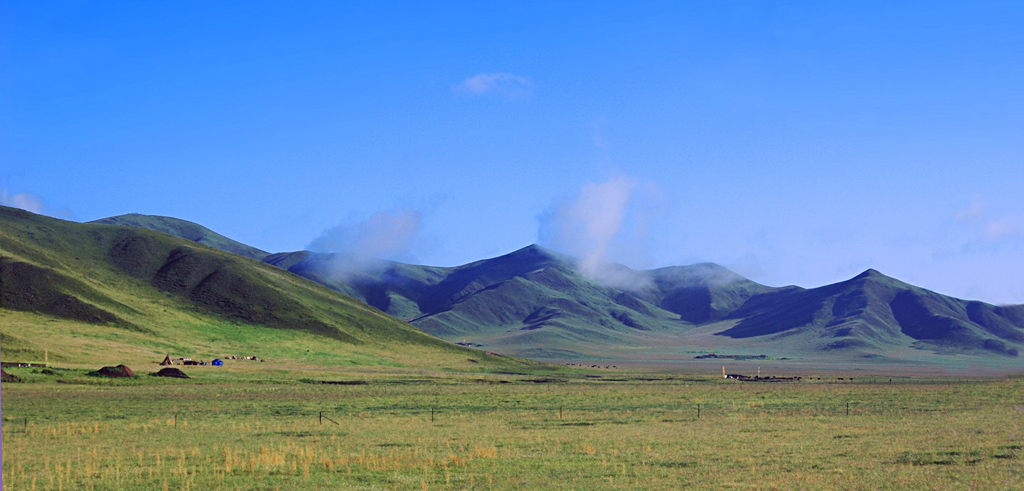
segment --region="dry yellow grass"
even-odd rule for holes
[[[529,377],[506,376],[506,385],[456,378],[424,383],[374,383],[358,386],[220,384],[156,386],[63,386],[44,384],[4,385],[4,482],[8,489],[460,489],[641,489],[720,488],[799,489],[1014,488],[1024,481],[1021,462],[1024,457],[1024,384],[1021,379],[964,382],[940,381],[916,384],[740,384],[711,379],[700,381],[612,382],[587,379],[545,384],[526,382]],[[696,418],[696,403],[702,406],[701,419]],[[330,418],[319,423],[320,410]]]

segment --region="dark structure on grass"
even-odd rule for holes
[[[2,374],[2,382],[19,382],[20,378],[16,376],[10,374],[5,371],[1,370],[0,369],[0,374]]]
[[[118,378],[134,377],[135,375],[131,369],[125,365],[122,364],[115,367],[108,366],[87,374],[91,376],[98,376]]]
[[[171,377],[176,378],[189,379],[190,377],[178,368],[168,367],[162,369],[154,374],[154,376],[163,377]]]

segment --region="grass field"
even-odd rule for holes
[[[501,356],[445,343],[350,298],[272,266],[152,231],[66,222],[0,206],[4,242],[0,257],[0,354],[7,362],[47,362],[56,368],[10,368],[23,381],[3,384],[3,489],[604,489],[765,488],[789,489],[1024,488],[1024,378],[899,378],[892,381],[881,372],[926,374],[929,366],[910,357],[901,364],[870,363],[871,370],[860,370],[838,358],[729,360],[730,368],[750,374],[755,367],[805,378],[795,383],[750,383],[716,377],[720,360],[703,360],[657,372],[650,364],[678,359],[629,356],[649,366],[610,370],[572,368]],[[165,355],[205,360],[256,355],[261,362],[230,360],[222,367],[182,367],[193,379],[151,378]],[[942,355],[945,373],[989,373],[1021,371],[1005,359],[989,357],[989,366],[965,355]],[[140,376],[127,379],[100,379],[86,374],[103,366],[124,363]],[[711,341],[686,348],[704,353],[716,346]]]
[[[665,372],[583,370],[542,373],[435,373],[374,367],[334,372],[325,379],[354,385],[325,385],[284,370],[272,377],[208,367],[187,367],[193,380],[169,380],[141,375],[134,379],[96,379],[79,370],[8,369],[25,382],[3,384],[4,489],[680,489],[684,488],[843,489],[1020,489],[1024,484],[1024,379],[1017,377],[983,380],[868,377],[839,381],[833,376],[790,383],[753,383]]]

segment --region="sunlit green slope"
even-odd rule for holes
[[[0,206],[0,287],[2,348],[4,360],[43,360],[86,365],[117,362],[148,362],[168,354],[195,357],[221,357],[233,354],[256,355],[269,360],[305,366],[386,365],[431,368],[477,368],[521,363],[446,343],[356,300],[278,268],[172,236],[135,227],[73,223]]]
[[[89,223],[113,225],[123,225],[144,228],[161,232],[218,249],[255,259],[261,259],[267,256],[266,252],[228,238],[198,224],[176,218],[133,213],[96,220]]]

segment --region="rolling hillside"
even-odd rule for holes
[[[266,257],[269,253],[233,240],[223,236],[205,227],[189,221],[168,217],[146,215],[133,213],[96,220],[90,223],[110,225],[120,225],[138,227],[161,232],[228,252],[254,259],[260,260]]]
[[[391,366],[472,369],[521,363],[443,342],[356,300],[262,262],[137,227],[75,223],[50,218],[11,208],[0,207],[0,294],[4,360],[50,360],[68,364],[127,363],[152,363],[167,355],[214,358],[234,354],[256,354],[270,361],[310,367],[341,366]]]
[[[305,251],[267,255],[264,261],[363,301],[438,337],[503,353],[542,359],[680,360],[711,352],[824,360],[899,360],[953,363],[982,359],[991,364],[1021,364],[1019,352],[1024,346],[1024,306],[994,306],[981,302],[960,300],[910,285],[871,270],[847,281],[812,289],[764,286],[711,263],[639,271],[617,266],[633,286],[627,289],[606,286],[580,275],[573,259],[534,245],[499,257],[450,268],[422,266],[383,261],[368,264],[342,254],[318,254]]]
[[[531,246],[507,255],[454,268],[435,268],[388,262],[354,271],[346,267],[347,257],[303,252],[268,256],[267,261],[362,300],[384,311],[407,320],[427,332],[445,339],[482,346],[504,353],[541,358],[600,356],[610,346],[639,346],[653,333],[671,334],[690,325],[677,315],[637,296],[590,281],[575,270],[571,259],[536,246]]]

